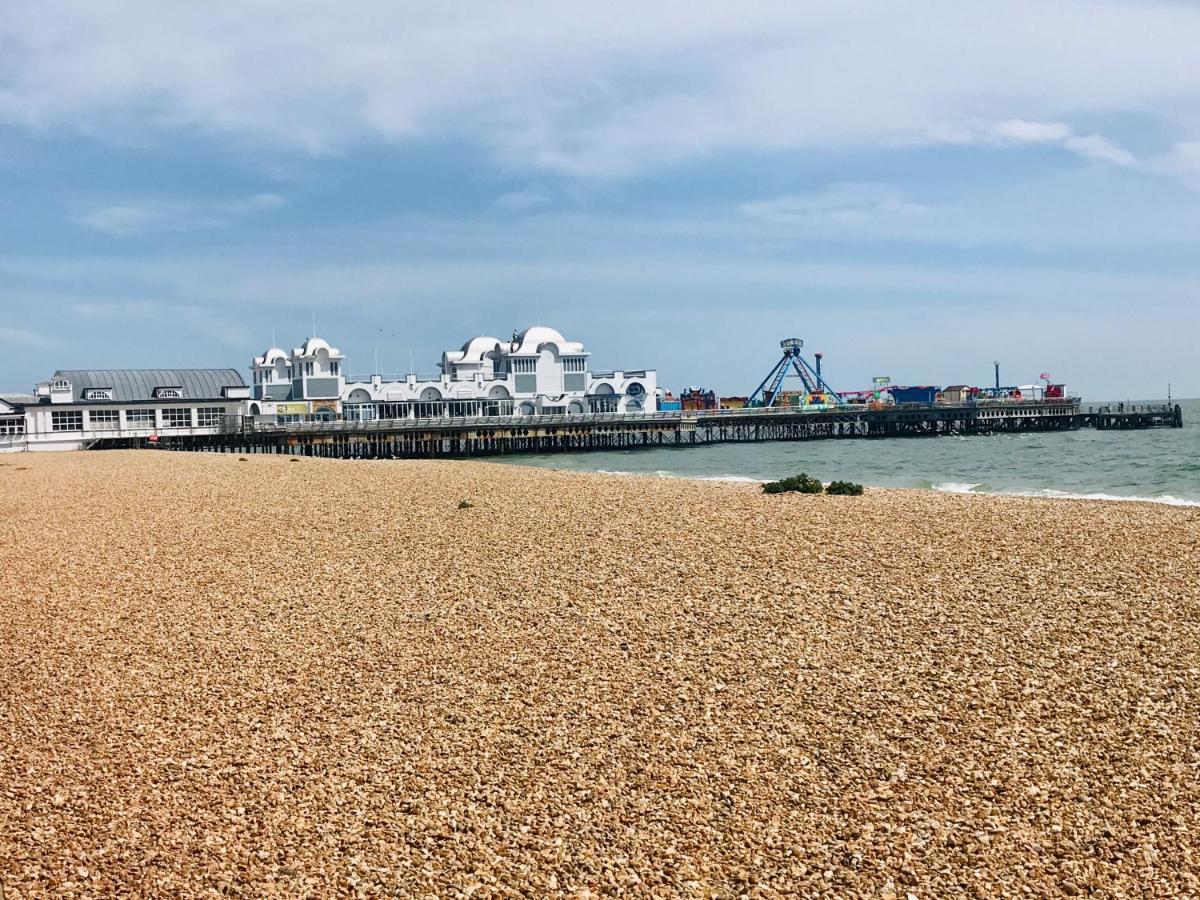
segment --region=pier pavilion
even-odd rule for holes
[[[359,421],[600,414],[605,413],[638,415],[656,412],[657,379],[655,370],[592,371],[589,353],[581,342],[570,341],[551,327],[532,326],[506,340],[480,335],[441,355],[438,374],[391,376],[381,374],[355,375],[347,372],[345,355],[320,337],[312,337],[289,353],[274,346],[252,360],[252,396],[246,412],[255,419],[282,422],[350,420]]]
[[[96,444],[117,441],[131,447],[162,436],[195,437],[227,432],[231,422],[239,422],[250,390],[236,369],[91,369],[56,371],[50,379],[37,385],[33,396],[19,407],[24,429],[7,435],[9,441],[0,441],[0,449],[61,450],[85,449]],[[5,422],[16,415],[3,415]]]

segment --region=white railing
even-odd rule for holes
[[[882,409],[856,404],[845,404],[818,409],[799,407],[761,407],[709,410],[676,410],[635,413],[583,413],[546,415],[444,416],[417,418],[359,420],[321,420],[281,423],[246,423],[246,430],[254,432],[348,432],[435,429],[440,427],[513,428],[592,424],[678,423],[767,417],[824,416],[841,416],[890,411],[907,412],[923,411],[943,412],[955,409],[972,412],[980,407],[970,404],[900,404]],[[1078,402],[1073,400],[1006,403],[999,407],[1008,412],[1023,411],[1033,414],[1040,412],[1070,413],[1078,410]]]

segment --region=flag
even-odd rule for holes
[[[1039,375],[1040,380],[1049,381],[1050,379],[1049,373],[1044,372]]]

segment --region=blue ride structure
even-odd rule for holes
[[[841,406],[847,402],[823,380],[821,372],[821,354],[816,354],[816,365],[811,365],[801,352],[805,342],[798,338],[789,338],[780,342],[782,356],[747,400],[747,406],[773,407],[779,404],[785,379],[794,372],[805,386],[798,405],[804,408],[817,410]]]

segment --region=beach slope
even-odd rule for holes
[[[1195,893],[1200,887],[1200,509],[873,490],[861,498],[762,494],[756,486],[563,473],[469,462],[347,462],[132,451],[0,457],[0,880],[6,900],[49,893],[195,895],[482,894],[933,895]]]

